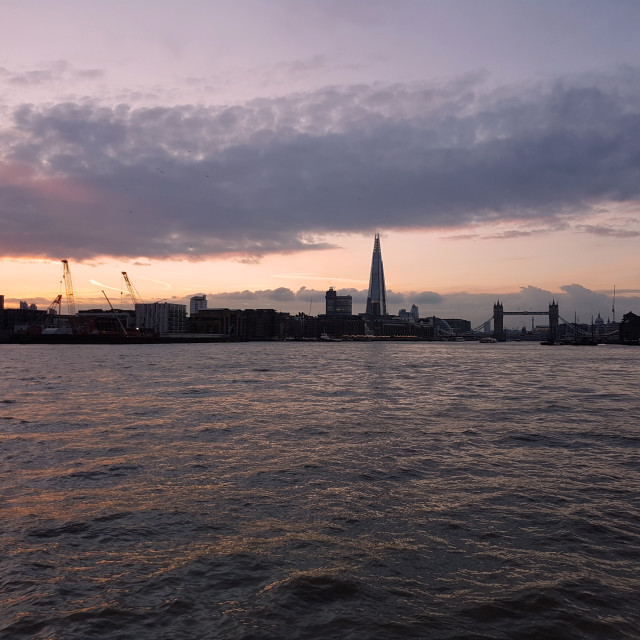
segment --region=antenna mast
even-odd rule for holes
[[[616,287],[614,284],[613,295],[612,314],[613,320],[614,325],[615,323],[615,299]]]
[[[69,267],[68,260],[64,259],[60,262],[62,262],[63,268],[63,278],[65,286],[67,307],[67,311],[69,315],[76,315],[76,308],[74,296],[73,286]]]

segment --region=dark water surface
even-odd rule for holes
[[[0,346],[0,637],[12,639],[228,639],[325,638],[329,639],[442,638],[640,638],[640,349],[629,347],[551,347],[522,344],[283,343],[129,346]]]

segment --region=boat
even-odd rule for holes
[[[498,342],[496,338],[490,337],[484,337],[479,340],[480,343],[496,343]]]

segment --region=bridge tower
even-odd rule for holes
[[[494,304],[493,311],[493,316],[494,326],[493,337],[497,340],[501,342],[506,341],[506,336],[504,330],[504,313],[503,304],[499,300]]]
[[[557,339],[558,334],[559,314],[559,310],[558,303],[553,299],[549,306],[549,342],[554,343]]]

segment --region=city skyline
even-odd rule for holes
[[[625,290],[591,291],[579,285],[566,286],[558,296],[539,288],[529,287],[521,292],[500,296],[506,309],[512,311],[544,311],[552,298],[560,303],[561,313],[568,322],[577,318],[580,322],[591,323],[599,315],[605,321],[620,320],[623,314],[630,310],[636,299]],[[302,287],[296,291],[284,287],[267,291],[212,294],[196,293],[185,298],[169,297],[152,299],[142,295],[143,302],[170,302],[183,304],[189,308],[192,298],[204,295],[210,308],[272,308],[294,314],[299,312],[316,315],[324,312],[326,290]],[[400,293],[389,290],[384,292],[391,305],[386,309],[389,315],[396,315],[402,307],[419,306],[421,316],[458,317],[471,320],[474,327],[491,319],[495,295],[485,293],[442,296],[433,292],[418,292]],[[111,302],[121,309],[134,308],[124,277],[119,287],[107,285],[96,280],[91,280],[94,286],[105,287],[108,291]],[[361,289],[329,286],[339,295],[350,295],[353,300],[353,314],[366,312],[370,288]],[[17,307],[23,303],[30,305],[35,303],[41,308],[48,306],[52,300],[47,297],[30,297],[23,300],[4,296],[5,307]],[[105,295],[101,290],[100,296],[80,303],[82,309],[104,307]],[[506,320],[504,328],[513,329],[528,324],[527,318]],[[57,292],[62,296],[63,313],[67,303],[64,288],[63,276],[61,269]],[[376,233],[371,264],[371,271],[375,266],[376,250],[380,255],[380,239]],[[52,260],[48,265],[55,269],[61,267]],[[590,311],[578,313],[577,309],[583,307]],[[468,312],[477,308],[476,314]],[[337,280],[350,280],[345,277]]]
[[[330,286],[353,295],[354,312],[365,311],[371,236],[378,232],[384,243],[389,314],[416,303],[422,314],[485,320],[498,296],[510,308],[540,309],[556,298],[565,316],[610,316],[616,286],[616,316],[640,308],[640,273],[636,245],[640,235],[638,146],[640,119],[640,62],[634,26],[640,17],[640,6],[624,1],[517,4],[506,0],[435,2],[366,3],[220,2],[139,2],[90,6],[71,0],[66,11],[34,0],[3,8],[0,63],[0,290],[9,306],[22,299],[45,308],[59,292],[59,260],[69,259],[80,308],[103,306],[102,289],[117,297],[123,288],[118,274],[126,270],[145,299],[187,302],[191,296],[206,293],[210,306],[320,312],[324,293]]]

